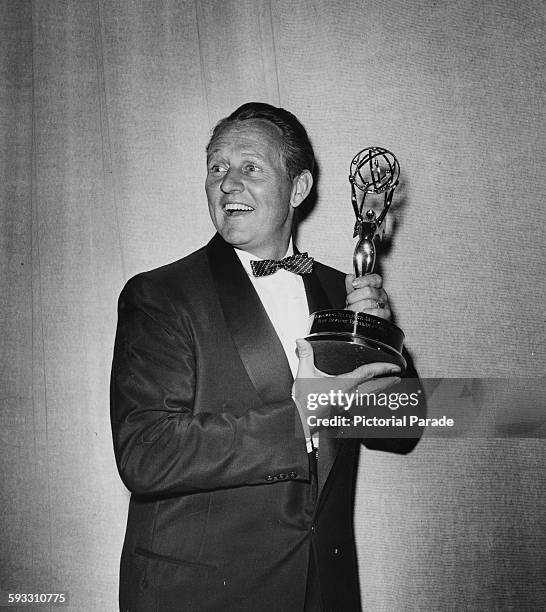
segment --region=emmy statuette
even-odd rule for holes
[[[398,365],[404,373],[407,364],[402,354],[404,334],[400,328],[385,319],[365,313],[348,310],[321,310],[312,314],[310,332],[306,339],[313,345],[316,367],[325,373],[337,375],[349,372],[364,364],[375,362],[388,362]],[[351,201],[356,217],[354,236],[359,238],[353,256],[354,271],[357,278],[373,271],[376,258],[376,244],[383,230],[382,225],[391,203],[395,188],[398,184],[400,169],[397,159],[390,151],[379,147],[368,147],[355,155],[350,166]],[[384,194],[384,206],[378,217],[372,208],[363,213],[364,203],[367,194]],[[363,194],[359,204],[357,196],[357,188]]]

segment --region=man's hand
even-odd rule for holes
[[[378,393],[392,386],[400,381],[400,368],[392,363],[377,362],[361,366],[350,372],[337,376],[330,376],[317,369],[314,364],[313,346],[305,340],[298,338],[297,343],[299,362],[297,375],[293,387],[293,397],[300,415],[306,437],[310,437],[319,427],[309,428],[308,417],[312,414],[319,418],[326,418],[343,412],[344,408],[340,405],[317,406],[313,411],[309,413],[308,404],[309,394],[315,394],[327,388],[349,394],[358,391],[362,393]]]
[[[355,274],[348,274],[345,281],[347,294],[347,298],[346,302],[347,308],[355,312],[363,312],[389,320],[391,319],[391,312],[388,297],[382,286],[382,279],[380,275],[371,273],[355,279]]]

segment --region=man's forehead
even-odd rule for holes
[[[278,151],[281,149],[281,132],[276,126],[268,121],[260,119],[250,119],[245,121],[234,123],[229,125],[221,131],[219,135],[210,143],[208,150],[208,155],[218,152],[227,147],[247,148],[251,152],[263,157],[272,148]]]

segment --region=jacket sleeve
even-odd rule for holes
[[[116,462],[122,479],[129,490],[140,495],[178,495],[195,491],[227,488],[245,485],[269,485],[284,480],[309,480],[309,464],[302,430],[296,434],[301,425],[292,399],[251,408],[239,416],[224,410],[212,410],[196,405],[195,387],[197,378],[191,325],[186,314],[175,308],[159,287],[144,276],[137,276],[130,280],[121,293],[118,308],[118,319],[111,378],[111,421]]]

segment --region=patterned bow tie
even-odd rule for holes
[[[281,268],[299,275],[311,273],[313,268],[313,258],[308,256],[308,253],[298,253],[291,256],[278,260],[272,260],[250,261],[251,267],[254,276],[259,277],[271,275]]]

